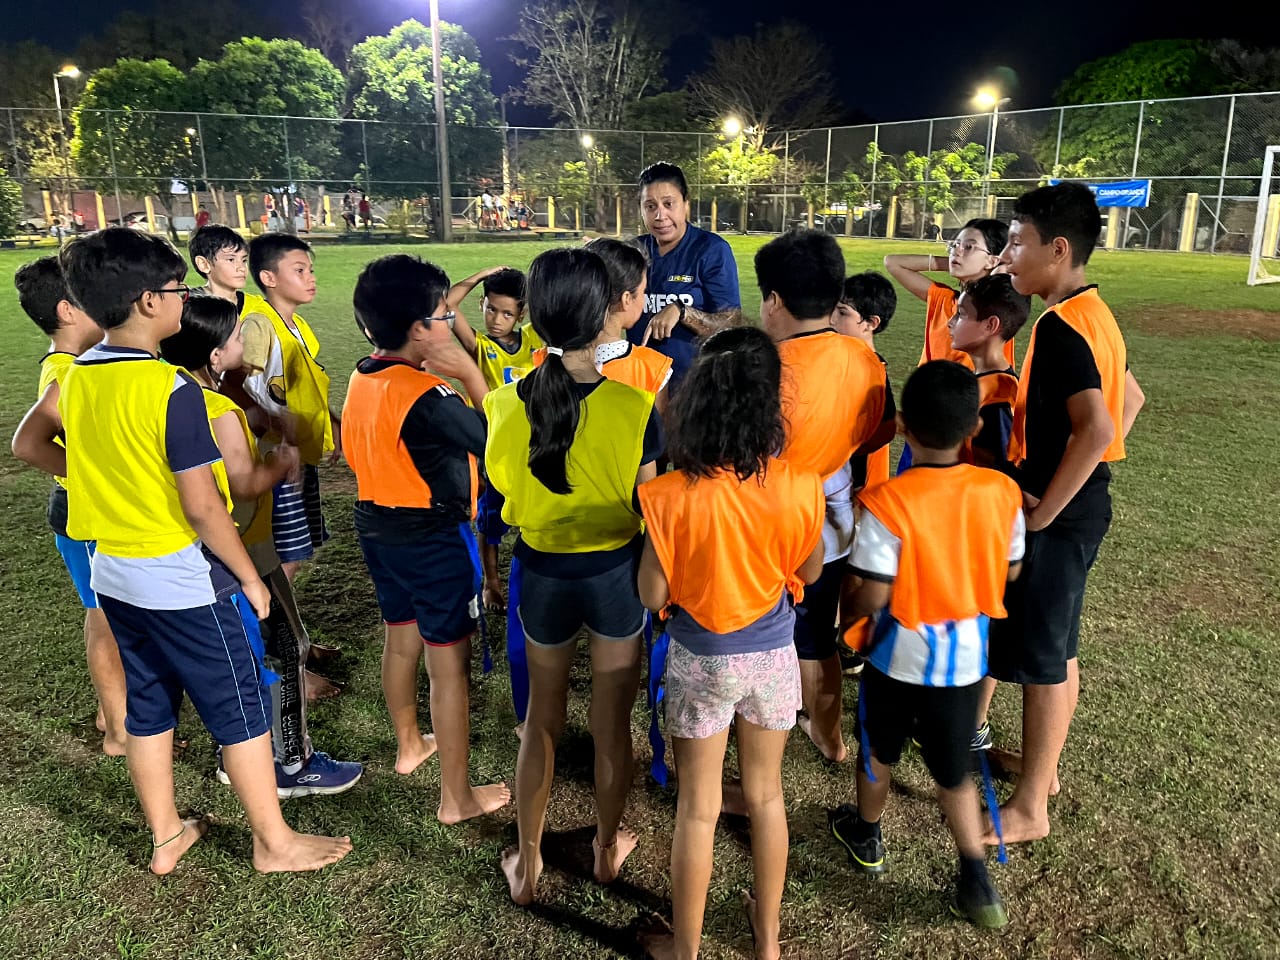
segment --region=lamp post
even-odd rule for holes
[[[730,115],[723,121],[722,130],[725,135],[736,138],[736,146],[737,158],[740,168],[743,162],[744,144],[744,128],[741,120],[736,116]],[[748,186],[744,177],[743,186],[742,203],[740,213],[740,229],[743,234],[747,233]],[[730,173],[736,173],[741,171],[734,171]]]
[[[1010,98],[1001,96],[998,89],[991,87],[983,87],[974,94],[973,103],[979,110],[990,110],[992,115],[989,127],[988,143],[986,151],[987,157],[985,182],[987,192],[990,193],[990,183],[993,171],[993,164],[995,141],[1000,105],[1010,102]]]
[[[436,119],[437,163],[440,180],[440,239],[446,243],[452,241],[452,205],[448,150],[448,143],[441,61],[441,36],[439,19],[438,0],[429,0],[432,41],[432,65]]]
[[[61,150],[64,162],[64,189],[69,195],[71,178],[69,158],[60,90],[59,79],[64,77],[73,79],[79,77],[81,72],[76,66],[67,64],[60,71],[53,73],[53,87],[55,94],[55,102],[57,111],[61,144]]]

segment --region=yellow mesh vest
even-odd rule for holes
[[[566,472],[572,491],[565,495],[552,493],[529,471],[530,424],[514,383],[489,393],[483,402],[489,425],[485,464],[492,484],[507,497],[501,516],[507,523],[520,528],[522,538],[535,550],[553,553],[578,553],[615,549],[628,543],[642,528],[642,520],[631,501],[643,449],[644,432],[655,396],[618,383],[604,379],[581,404],[578,430],[566,459]]]
[[[256,501],[241,502],[233,500],[232,515],[238,526],[241,538],[246,547],[254,546],[272,539],[272,491],[267,489]],[[228,412],[235,413],[248,445],[251,456],[256,464],[261,461],[256,439],[249,426],[246,414],[232,399],[206,388],[204,394],[210,424]],[[225,464],[220,461],[212,466],[222,488],[229,489]]]
[[[294,317],[297,335],[286,325],[276,310],[262,297],[246,293],[241,319],[256,313],[268,317],[280,346],[284,371],[284,386],[288,409],[297,419],[297,444],[302,462],[309,465],[318,465],[334,448],[328,398],[330,378],[324,368],[315,360],[320,343],[309,326],[297,313]],[[269,435],[270,439],[278,441],[279,436]]]
[[[530,323],[520,328],[521,344],[515,353],[509,353],[483,331],[477,331],[476,360],[487,386],[492,390],[513,382],[527,375],[534,367],[533,352],[545,345]]]
[[[155,359],[115,361],[72,365],[63,379],[58,407],[66,430],[68,471],[68,534],[72,539],[97,541],[97,550],[106,555],[136,558],[161,557],[195,544],[199,537],[185,517],[166,452],[166,414],[177,368]],[[231,509],[223,472],[218,486]]]
[[[40,374],[37,395],[37,399],[43,396],[48,387],[56,381],[60,387],[66,372],[75,360],[75,356],[71,353],[52,351],[40,360]],[[55,482],[66,488],[66,479],[62,477],[55,477]],[[61,438],[55,438],[54,442],[60,446],[65,446]]]

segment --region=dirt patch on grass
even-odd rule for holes
[[[1153,335],[1177,337],[1198,337],[1221,335],[1274,342],[1280,340],[1280,312],[1249,309],[1210,311],[1192,309],[1176,305],[1161,306],[1142,306],[1123,310],[1119,319],[1123,327]]]

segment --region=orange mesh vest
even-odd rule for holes
[[[885,369],[876,353],[863,342],[828,329],[783,340],[777,344],[783,365],[781,396],[783,414],[787,424],[787,438],[782,455],[799,472],[815,472],[825,481],[851,459],[852,452],[872,437],[880,425],[886,400]]]
[[[445,381],[406,362],[397,362],[369,375],[356,370],[351,376],[342,415],[342,452],[355,473],[357,481],[357,499],[388,507],[430,509],[433,505],[432,491],[421,475],[401,437],[402,427],[411,409],[422,395]],[[469,453],[472,515],[474,516],[478,484],[477,459]]]
[[[1090,349],[1099,372],[1104,402],[1114,426],[1114,437],[1100,459],[1105,463],[1125,458],[1123,418],[1127,356],[1125,343],[1111,310],[1098,294],[1096,287],[1090,286],[1045,311],[1041,317],[1054,312],[1069,326],[1083,337]],[[1031,374],[1039,318],[1032,331],[1019,383],[1009,455],[1011,462],[1022,463],[1027,456],[1026,419],[1027,395]]]
[[[672,359],[650,348],[642,346],[633,346],[626,355],[607,361],[601,368],[601,373],[609,379],[620,382],[652,394],[657,394],[662,388],[673,365]]]
[[[999,618],[1007,615],[1003,603],[1013,525],[1023,499],[1015,481],[997,471],[965,464],[946,467],[915,466],[884,484],[861,491],[858,498],[901,543],[898,571],[894,581],[889,609],[894,619],[911,630],[929,624],[972,618],[980,613]]]
[[[762,484],[757,477],[742,483],[730,471],[692,480],[684,471],[669,472],[639,486],[638,493],[647,530],[670,586],[670,603],[683,609],[703,628],[722,635],[748,626],[775,607],[784,587],[799,601],[803,598],[803,584],[795,574],[820,540],[826,505],[821,482],[815,473],[799,473],[782,460],[770,461]]]
[[[985,407],[1007,404],[1011,411],[1015,408],[1019,387],[1019,382],[1016,376],[1007,372],[997,372],[978,377],[980,395],[979,406],[981,416]],[[974,463],[972,438],[967,438],[961,448],[960,459],[967,463]]]
[[[955,290],[940,283],[934,283],[928,291],[926,302],[926,325],[924,343],[919,363],[942,359],[959,363],[969,369],[974,371],[974,363],[967,353],[953,349],[949,322],[955,313],[958,294]],[[1015,366],[1015,342],[1011,339],[1004,344],[1004,356],[1010,368]]]

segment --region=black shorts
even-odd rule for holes
[[[1081,615],[1088,572],[1097,558],[1101,540],[1086,542],[1057,535],[1050,530],[1028,533],[1021,576],[1006,587],[1005,604],[1008,614],[1006,619],[992,620],[989,633],[988,673],[999,681],[1019,684],[1052,685],[1065,682],[1067,661],[1077,658]]]
[[[907,738],[913,737],[920,742],[923,759],[934,781],[945,790],[957,788],[971,772],[970,747],[975,730],[981,682],[961,687],[929,687],[907,683],[891,678],[868,664],[862,671],[859,698],[858,720],[860,742],[864,733],[873,755],[880,763],[891,766],[897,763]]]
[[[619,640],[631,639],[640,633],[644,622],[644,610],[638,596],[636,564],[629,560],[594,575],[580,578],[561,578],[539,574],[523,564],[520,600],[517,614],[527,640],[537,646],[556,647],[572,641],[583,627],[606,639]]]
[[[431,646],[450,646],[473,635],[477,627],[478,607],[476,603],[475,570],[465,541],[456,529],[409,544],[387,543],[361,536],[359,543],[374,586],[383,620],[388,626],[402,626],[415,623],[424,642]]]
[[[821,661],[836,655],[838,629],[836,621],[842,584],[849,559],[844,557],[825,564],[818,580],[805,587],[803,601],[795,606],[796,618],[794,632],[797,655],[800,660]]]

